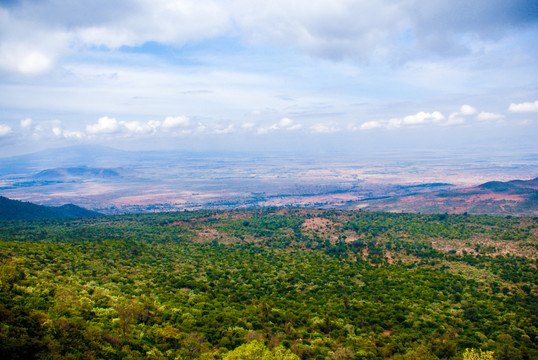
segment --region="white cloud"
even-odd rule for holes
[[[53,127],[52,130],[53,134],[58,137],[62,135],[62,129],[59,127]]]
[[[170,116],[165,118],[164,122],[162,123],[161,127],[167,129],[171,129],[179,127],[185,127],[189,126],[191,122],[189,118],[185,116],[181,116],[173,117]]]
[[[229,125],[225,127],[219,126],[213,130],[213,133],[218,134],[226,134],[231,133],[234,131],[234,127],[233,124],[229,124]]]
[[[340,131],[340,128],[334,124],[330,124],[318,123],[310,127],[311,130],[316,133],[332,133]]]
[[[160,43],[182,45],[189,41],[194,41],[222,35],[232,28],[232,22],[229,11],[219,2],[211,0],[149,0],[127,1],[120,0],[112,2],[97,0],[89,2],[73,2],[61,0],[46,0],[35,2],[26,2],[18,5],[16,11],[11,11],[0,4],[0,68],[28,75],[39,74],[50,70],[61,55],[72,51],[87,50],[93,47],[106,47],[110,49],[116,49],[123,46],[138,46],[151,41]]]
[[[504,117],[504,115],[496,113],[486,112],[481,112],[477,115],[477,119],[482,121],[499,120],[503,119]]]
[[[42,125],[37,125],[33,128],[33,132],[32,134],[35,138],[39,138],[49,130],[48,127],[46,130],[45,127]]]
[[[121,121],[120,124],[125,127],[130,134],[144,134],[142,135],[154,133],[156,131],[156,127],[153,126],[149,123],[145,123],[138,121],[133,121],[129,122]]]
[[[52,66],[53,62],[53,58],[42,51],[30,45],[8,43],[0,44],[0,66],[8,70],[18,72],[27,75],[35,75],[49,70]]]
[[[295,124],[295,125],[288,127],[287,130],[294,131],[294,130],[298,130],[302,128],[302,124]]]
[[[272,129],[276,130],[280,129],[289,130],[297,130],[303,127],[302,126],[301,124],[295,124],[295,123],[292,119],[286,118],[282,118],[278,123],[273,125]]]
[[[392,118],[387,122],[385,123],[385,127],[389,129],[391,129],[398,128],[402,126],[403,120],[400,118]]]
[[[232,23],[229,12],[222,3],[211,0],[178,0],[174,1],[162,0],[140,0],[133,11],[129,12],[114,22],[99,23],[81,29],[77,32],[77,36],[86,43],[99,46],[103,45],[112,48],[117,48],[123,46],[137,46],[149,41],[181,45],[189,41],[213,37],[223,34],[231,29]]]
[[[20,121],[20,124],[22,128],[27,129],[31,127],[33,123],[33,120],[31,118],[27,118]]]
[[[286,118],[282,118],[279,122],[266,127],[258,127],[256,131],[259,134],[265,134],[271,131],[284,130],[292,131],[301,129],[302,128],[302,124],[297,124],[291,119],[284,117]]]
[[[104,116],[100,118],[97,123],[86,126],[86,132],[88,135],[107,134],[120,134],[124,136],[139,135],[139,136],[155,134],[161,129],[165,130],[180,129],[179,134],[184,134],[191,133],[193,130],[187,127],[191,125],[190,119],[184,116],[172,117],[166,117],[164,121],[151,120],[146,122],[138,121],[118,121],[117,119]]]
[[[52,64],[52,60],[44,54],[37,51],[29,51],[19,58],[18,70],[22,73],[27,74],[36,74],[44,72],[51,68]]]
[[[0,68],[12,72],[30,76],[39,74],[50,70],[53,66],[59,55],[68,49],[69,41],[73,37],[60,26],[53,26],[45,24],[39,17],[46,14],[40,14],[36,16],[32,16],[31,11],[26,11],[32,6],[25,6],[19,11],[15,11],[11,12],[0,6],[0,37],[2,40],[0,43]]]
[[[437,111],[431,113],[425,112],[420,112],[416,114],[412,115],[405,116],[404,118],[393,118],[388,121],[385,126],[389,129],[398,128],[404,126],[421,125],[430,122],[438,122],[444,119],[444,115]]]
[[[465,104],[460,107],[459,111],[451,113],[446,121],[442,121],[444,118],[437,117],[434,121],[438,123],[441,126],[449,126],[458,125],[462,124],[466,122],[465,116],[476,114],[477,110],[473,106]],[[479,117],[480,115],[476,116]]]
[[[68,139],[71,138],[77,139],[81,139],[85,136],[84,135],[82,132],[78,131],[64,130],[63,132],[63,136]]]
[[[403,119],[403,123],[406,125],[410,125],[426,123],[426,122],[431,121],[437,122],[442,120],[445,118],[444,117],[440,112],[436,111],[432,113],[420,112],[414,115],[411,115],[407,116]]]
[[[58,137],[62,137],[66,139],[81,139],[85,136],[84,135],[83,133],[79,131],[67,130],[63,130],[60,125],[59,123],[58,126],[54,126],[52,129],[52,133],[56,136]]]
[[[98,119],[97,123],[86,126],[86,132],[91,135],[104,134],[111,134],[116,133],[120,131],[120,125],[116,119],[104,116]]]
[[[281,128],[286,128],[292,126],[293,122],[294,121],[288,118],[283,118],[279,121],[278,126]]]
[[[377,128],[379,128],[383,126],[379,121],[369,121],[364,123],[358,128],[361,130],[367,130]]]
[[[472,115],[476,113],[476,109],[473,107],[469,105],[462,105],[460,109],[460,113],[463,115]]]
[[[154,120],[149,120],[147,124],[154,129],[155,129],[161,125],[160,121]]]
[[[84,132],[69,130],[63,130],[62,126],[60,122],[55,123],[51,131],[58,137],[62,136],[66,138],[82,138],[86,136],[100,135],[107,134],[105,135],[130,136],[146,136],[160,133],[166,133],[166,130],[174,129],[173,135],[183,135],[192,133],[194,129],[187,127],[191,125],[191,121],[185,116],[173,117],[167,117],[163,122],[152,120],[146,122],[140,121],[119,121],[116,119],[105,116],[98,119],[96,123],[87,125]],[[198,123],[196,130],[203,132],[206,128],[204,124]],[[228,130],[219,129],[226,133]]]
[[[386,120],[369,121],[362,124],[358,127],[352,127],[352,130],[368,130],[378,128],[395,129],[404,127],[424,125],[430,123],[441,125],[450,125],[457,122],[450,118],[449,120],[444,122],[445,117],[440,111],[435,111],[433,112],[420,112],[400,118],[393,118]],[[458,114],[459,113],[453,113],[451,117]]]
[[[7,135],[12,131],[11,127],[5,124],[0,124],[0,137],[3,137]]]
[[[533,102],[528,102],[516,104],[514,103],[510,104],[509,109],[509,111],[514,112],[538,112],[538,100]]]
[[[465,123],[465,118],[461,117],[459,112],[454,112],[450,114],[447,121],[440,124],[442,126],[448,126],[457,125]]]

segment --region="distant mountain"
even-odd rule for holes
[[[79,145],[60,148],[52,148],[32,153],[8,157],[0,157],[0,176],[27,175],[50,169],[63,169],[85,167],[91,168],[114,169],[122,168],[127,169],[145,164],[152,166],[163,166],[167,167],[173,164],[190,162],[199,163],[202,158],[205,163],[210,159],[220,159],[223,153],[209,152],[200,153],[184,151],[148,151],[144,150],[138,151],[130,151],[95,145]]]
[[[121,169],[101,168],[92,168],[84,166],[78,166],[80,167],[58,168],[44,170],[32,176],[36,179],[45,180],[77,179],[91,178],[96,179],[105,179],[116,178],[120,177]]]
[[[23,220],[30,219],[53,218],[77,218],[102,216],[102,214],[82,208],[72,204],[68,204],[57,207],[49,207],[21,201],[8,199],[8,198],[0,196],[0,220]]]
[[[514,180],[505,182],[497,181],[488,182],[474,187],[456,190],[442,191],[426,194],[413,195],[365,201],[353,204],[366,210],[377,211],[406,212],[439,213],[457,213],[482,214],[526,216],[538,216],[538,178],[530,180]]]
[[[46,169],[76,167],[82,164],[91,167],[116,167],[132,160],[136,153],[101,146],[89,145],[70,146],[69,147],[48,149],[33,153],[3,158],[0,158],[0,175],[4,174],[27,173],[31,171]]]

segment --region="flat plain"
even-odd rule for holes
[[[279,207],[309,207],[384,210],[388,211],[467,212],[466,206],[438,207],[415,206],[424,198],[407,197],[472,187],[491,181],[528,180],[538,176],[538,158],[531,156],[507,160],[500,156],[478,162],[473,158],[443,156],[439,157],[421,154],[405,157],[392,154],[377,154],[363,157],[351,154],[332,154],[308,155],[238,153],[132,152],[99,147],[75,147],[64,149],[54,149],[33,154],[0,160],[0,193],[10,198],[54,206],[70,203],[107,214],[180,210]],[[396,198],[400,199],[397,206],[393,206]]]

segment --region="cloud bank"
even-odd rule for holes
[[[50,70],[58,60],[74,51],[104,48],[112,50],[124,47],[136,47],[152,42],[176,46],[227,36],[239,37],[245,44],[263,44],[284,48],[293,48],[315,57],[335,60],[350,59],[357,61],[379,60],[392,62],[396,59],[403,61],[431,56],[463,56],[482,50],[487,43],[501,39],[515,29],[525,29],[538,23],[538,11],[533,0],[476,0],[471,2],[462,0],[414,1],[401,0],[369,1],[345,0],[275,0],[271,1],[251,0],[179,0],[175,1],[159,0],[78,1],[60,0],[22,0],[0,5],[0,63],[4,69],[30,75]]]
[[[22,133],[28,133],[35,137],[44,136],[48,131],[56,137],[68,139],[117,138],[164,137],[181,137],[188,136],[238,134],[260,136],[275,134],[281,132],[311,134],[327,134],[343,132],[367,131],[377,129],[382,129],[386,131],[395,131],[399,129],[409,129],[435,126],[439,127],[461,125],[473,120],[484,122],[496,121],[501,122],[507,117],[503,114],[484,111],[479,112],[473,107],[469,105],[463,105],[456,111],[447,116],[439,111],[428,112],[422,111],[407,116],[376,120],[365,121],[359,124],[355,122],[347,123],[340,121],[317,122],[310,125],[285,117],[264,126],[261,122],[245,122],[238,124],[231,122],[223,122],[219,123],[195,121],[184,115],[166,117],[162,120],[136,121],[125,121],[107,116],[100,117],[97,121],[86,125],[84,130],[68,129],[58,120],[39,122],[27,117],[20,121],[20,129]],[[4,137],[14,133],[12,128],[5,124],[0,124],[0,136]],[[522,107],[526,111],[534,111],[524,102]]]

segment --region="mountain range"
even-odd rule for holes
[[[41,171],[33,176],[35,179],[46,180],[55,180],[95,178],[98,179],[107,179],[120,177],[121,169],[105,168],[92,168],[85,166],[81,166],[77,167],[61,168],[48,169]]]

